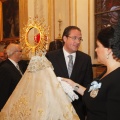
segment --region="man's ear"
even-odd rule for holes
[[[66,42],[67,38],[66,36],[63,36],[63,41]]]

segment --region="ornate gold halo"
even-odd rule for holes
[[[34,18],[34,19],[29,18],[27,25],[24,26],[26,27],[24,27],[21,35],[20,42],[23,48],[23,54],[24,54],[28,57],[30,57],[34,55],[40,55],[44,53],[46,53],[47,49],[48,39],[49,31],[49,27],[44,24],[44,19],[38,20],[38,18]],[[32,28],[33,30],[33,28],[37,29],[39,33],[40,37],[38,42],[34,45],[30,44],[30,43],[28,39],[28,33],[29,33]]]

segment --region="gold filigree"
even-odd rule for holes
[[[43,110],[39,109],[38,112],[41,117],[43,113]]]
[[[94,89],[96,90],[92,90],[90,93],[90,95],[93,99],[94,98],[98,95],[99,90],[98,89]]]
[[[6,112],[6,114],[3,112],[1,112],[0,118],[3,118],[0,120],[22,120],[24,118],[26,120],[28,120],[30,118],[31,112],[31,108],[30,108],[26,97],[25,96],[21,96],[18,100],[13,106],[9,114],[9,115],[8,117]]]
[[[47,48],[46,47],[48,43],[49,27],[44,24],[44,19],[38,20],[37,16],[36,18],[32,18],[34,19],[29,18],[28,22],[23,29],[22,33],[21,34],[20,42],[23,48],[23,54],[27,55],[27,57],[30,57],[36,55],[36,54],[39,55],[44,54],[42,53],[46,52]],[[40,35],[39,41],[37,41],[37,43],[33,45],[31,44],[30,43],[28,39],[28,33],[29,33],[31,29],[35,29],[37,30],[39,35]]]
[[[57,83],[57,88],[61,88],[61,84],[59,83]]]
[[[20,120],[18,119],[24,118],[28,119],[31,114],[31,108],[30,110],[29,105],[26,97],[25,96],[21,96],[23,97],[19,97],[21,98],[14,104],[12,109],[11,112],[10,116],[11,120]]]
[[[42,92],[41,91],[37,91],[36,96],[37,98],[37,96],[41,96],[42,94]]]
[[[73,119],[74,120],[79,120],[79,118],[74,109],[72,105],[70,104],[65,107],[69,107],[68,108],[71,112],[72,114],[71,115]],[[65,119],[65,120],[69,120],[70,114],[69,116],[69,112],[67,112],[63,115]]]

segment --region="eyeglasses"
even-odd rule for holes
[[[77,40],[82,41],[84,40],[80,37],[72,36],[67,36],[73,40]]]
[[[15,52],[22,52],[22,50],[18,51]]]

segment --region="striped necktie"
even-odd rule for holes
[[[69,58],[68,67],[68,74],[70,78],[72,72],[73,66],[73,57],[74,56],[70,55],[67,57]]]

